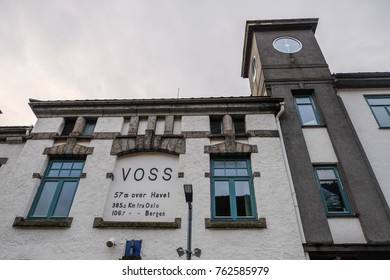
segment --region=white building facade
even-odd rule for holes
[[[184,196],[183,185],[191,184],[193,188],[192,248],[201,248],[201,259],[304,259],[303,237],[296,203],[277,124],[281,99],[265,97],[234,97],[228,98],[216,98],[137,100],[30,101],[30,105],[39,120],[21,143],[0,143],[1,172],[0,235],[3,241],[0,246],[0,259],[180,259],[175,249],[187,245],[188,207]]]

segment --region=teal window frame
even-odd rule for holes
[[[87,119],[86,122],[86,124],[83,130],[83,131],[82,135],[85,136],[91,136],[93,133],[95,129],[97,121],[97,119]]]
[[[314,166],[314,170],[317,182],[320,192],[323,203],[327,216],[352,216],[353,214],[351,206],[346,192],[339,174],[337,166],[321,165],[323,166]],[[344,209],[341,211],[330,210],[329,204],[332,203],[333,199],[333,204],[337,204],[342,203],[341,207]],[[332,186],[337,186],[337,189],[333,188],[333,192],[323,186],[328,182],[328,188],[332,188],[329,183],[334,185]],[[324,171],[330,176],[326,178],[324,177],[326,173],[320,176],[319,171]],[[335,196],[339,197],[335,200]],[[334,176],[332,178],[331,172]],[[337,194],[334,193],[337,192]]]
[[[295,95],[294,98],[294,102],[301,126],[317,126],[322,125],[321,120],[312,95]],[[315,119],[315,123],[305,123],[303,117],[304,112],[303,111],[303,106],[309,107]],[[306,99],[306,101],[302,100]],[[301,101],[298,100],[300,99]]]
[[[250,159],[229,158],[211,159],[211,204],[212,220],[257,220],[257,215],[252,174],[250,162]],[[227,205],[230,210],[230,215],[222,216],[217,215],[216,186],[216,182],[226,182],[228,187],[229,194],[228,205]],[[250,208],[251,215],[241,216],[237,213],[241,208],[237,203],[236,182],[248,182],[249,199],[248,203],[244,206]],[[233,168],[227,168],[228,164],[231,164],[234,163],[235,167]],[[245,167],[240,167],[239,165],[245,163]],[[224,168],[219,168],[218,164],[220,167],[222,163]]]
[[[371,111],[375,119],[378,124],[379,128],[390,128],[390,95],[372,95],[368,96],[364,96],[368,105],[369,105]]]
[[[83,169],[85,164],[85,160],[51,160],[48,164],[43,178],[37,192],[28,215],[28,219],[66,219],[70,211]]]

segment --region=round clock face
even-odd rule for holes
[[[302,44],[298,39],[291,37],[280,37],[276,39],[275,39],[273,43],[274,48],[279,51],[285,53],[295,53],[301,50],[302,46]]]

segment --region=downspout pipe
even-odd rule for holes
[[[280,102],[280,109],[278,113],[276,115],[276,122],[277,128],[279,135],[284,162],[287,175],[291,194],[293,200],[293,204],[297,221],[302,244],[306,243],[306,241],[303,229],[302,222],[300,214],[297,200],[293,182],[290,168],[286,151],[282,132],[281,130],[280,119],[285,110],[285,104],[284,102]],[[306,258],[308,259],[308,255],[305,253]]]

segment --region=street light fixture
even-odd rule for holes
[[[180,257],[185,254],[186,254],[187,260],[191,260],[192,253],[193,254],[199,258],[201,254],[201,250],[199,248],[195,248],[193,253],[191,250],[192,234],[192,209],[193,193],[193,189],[191,184],[184,184],[183,188],[184,186],[185,199],[188,205],[188,223],[187,244],[187,250],[185,250],[181,247],[177,248],[177,252],[179,256]]]

